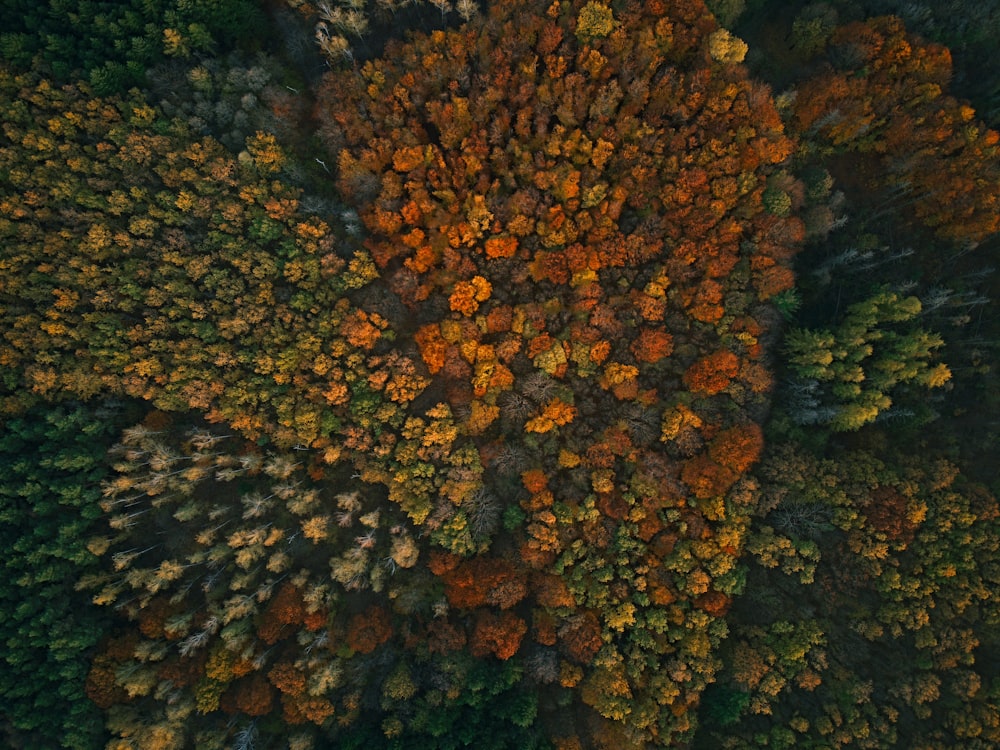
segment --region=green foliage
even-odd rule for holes
[[[731,30],[745,10],[745,0],[706,0],[706,4],[710,11],[714,14],[719,25]]]
[[[910,383],[928,389],[943,386],[952,375],[945,364],[931,365],[934,352],[943,345],[942,337],[919,328],[900,330],[897,324],[910,322],[921,312],[921,303],[917,297],[903,297],[890,291],[883,291],[849,307],[845,318],[835,330],[796,329],[788,333],[785,342],[789,365],[799,380],[795,393],[800,402],[790,404],[793,419],[801,424],[819,423],[828,424],[833,431],[853,431],[873,421],[893,404],[891,393],[899,387]]]
[[[238,43],[246,44],[263,29],[263,12],[254,0],[215,0],[211,2],[188,2],[184,0],[132,0],[110,3],[57,0],[4,0],[0,5],[0,26],[4,31],[0,41],[0,59],[20,69],[44,68],[62,82],[80,74],[101,95],[120,93],[145,82],[145,71],[167,55],[186,56],[229,48]]]
[[[998,696],[987,687],[996,657],[997,606],[991,593],[998,583],[995,559],[1000,541],[998,504],[986,489],[964,479],[955,466],[932,455],[904,456],[894,450],[835,452],[821,459],[787,444],[773,450],[760,467],[762,514],[757,529],[775,527],[771,549],[782,547],[778,540],[809,537],[816,551],[815,575],[799,582],[770,572],[767,558],[751,570],[752,587],[733,611],[718,693],[706,692],[696,747],[817,746],[914,747],[932,743],[943,748],[988,747],[997,742]],[[737,720],[722,724],[724,707],[735,708],[734,690],[750,696]],[[805,515],[807,504],[825,510],[825,515]]]
[[[778,294],[771,298],[771,302],[786,321],[790,322],[794,320],[796,314],[801,307],[802,302],[801,295],[798,289],[794,287]]]
[[[0,692],[5,720],[0,733],[6,732],[9,747],[98,747],[103,731],[99,712],[83,692],[92,651],[108,627],[109,617],[90,605],[88,596],[74,591],[74,581],[98,568],[98,558],[87,549],[88,540],[96,531],[100,512],[100,484],[111,472],[103,457],[122,415],[114,408],[98,409],[77,404],[34,410],[19,418],[6,420],[0,433],[0,464],[5,468],[0,483],[0,544],[5,552],[0,563],[0,642],[5,644],[0,660]]]
[[[389,325],[384,316],[359,310],[343,295],[372,281],[363,251],[337,250],[338,238],[329,224],[302,211],[299,191],[277,181],[288,160],[273,134],[259,131],[244,140],[245,151],[235,158],[213,139],[196,136],[176,120],[172,125],[137,96],[125,101],[92,99],[86,87],[57,88],[37,78],[0,72],[0,85],[11,109],[0,144],[0,198],[6,207],[22,206],[0,224],[8,282],[0,292],[5,367],[4,410],[18,410],[41,398],[88,397],[106,388],[150,401],[167,410],[199,409],[226,420],[254,439],[264,434],[284,445],[315,443],[349,419],[366,431],[374,422],[397,423],[404,416],[399,409],[427,383],[404,356],[372,351]],[[390,377],[370,381],[358,356]]]
[[[700,706],[700,715],[704,724],[710,728],[725,728],[737,723],[750,702],[750,694],[746,691],[741,690],[716,683],[707,687],[703,694]]]

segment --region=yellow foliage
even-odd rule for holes
[[[580,41],[586,43],[596,38],[608,37],[614,29],[615,23],[612,9],[605,4],[592,0],[582,7],[577,18],[576,35]]]
[[[565,468],[573,468],[577,466],[581,463],[581,459],[579,455],[564,449],[562,449],[559,454],[558,461],[559,466]]]
[[[612,362],[605,367],[602,385],[606,387],[620,385],[637,377],[639,372],[635,366],[622,364],[617,362]]]
[[[331,519],[327,514],[320,516],[315,516],[302,522],[302,527],[304,536],[316,543],[320,542],[327,537],[329,523]]]

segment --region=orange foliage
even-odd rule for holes
[[[421,355],[431,374],[435,374],[441,370],[444,365],[448,345],[442,336],[438,324],[428,324],[423,326],[415,333],[414,338],[420,349]]]
[[[575,606],[575,599],[563,579],[556,575],[539,573],[532,577],[533,590],[536,600],[543,606],[553,608]]]
[[[521,618],[508,611],[502,612],[498,615],[488,610],[481,610],[477,615],[470,643],[470,650],[474,656],[483,657],[491,654],[502,660],[508,659],[516,653],[527,630],[527,625]]]
[[[424,147],[418,146],[404,147],[397,149],[393,155],[393,168],[398,172],[409,172],[414,170],[421,166],[425,163],[425,151]]]
[[[599,365],[605,361],[611,352],[611,344],[607,341],[599,341],[590,348],[589,357],[594,364]]]
[[[527,587],[522,574],[509,562],[500,558],[477,557],[467,561],[462,561],[455,569],[443,575],[446,585],[445,593],[451,605],[458,609],[474,609],[488,604],[504,609],[510,609],[527,595]]]
[[[761,300],[766,300],[782,292],[793,288],[795,283],[795,275],[791,269],[782,265],[774,265],[764,269],[758,274],[757,289],[758,295]]]
[[[257,633],[266,644],[273,644],[282,637],[286,637],[291,632],[285,627],[301,624],[305,617],[305,605],[301,594],[297,588],[290,583],[285,583],[271,600],[264,612]]]
[[[372,349],[381,336],[381,330],[376,324],[377,316],[371,316],[362,310],[354,310],[341,323],[340,332],[353,346],[367,350]]]
[[[487,333],[503,333],[511,330],[513,315],[513,311],[511,307],[507,305],[500,305],[492,308],[486,316],[486,321]]]
[[[273,667],[268,673],[268,679],[281,693],[294,696],[300,695],[304,693],[306,689],[306,679],[304,674],[289,662],[280,662]]]
[[[730,469],[719,464],[702,454],[685,462],[681,474],[681,478],[697,499],[708,499],[725,493],[732,485],[736,478],[736,474]]]
[[[763,446],[763,434],[760,426],[755,423],[748,423],[722,431],[714,437],[709,446],[709,455],[717,463],[738,473],[743,472],[758,460]]]
[[[485,253],[490,258],[506,258],[514,256],[518,247],[518,240],[514,237],[497,237],[488,239],[485,243]]]
[[[630,346],[630,350],[635,358],[640,362],[651,363],[657,362],[671,354],[673,350],[673,336],[661,329],[643,328]]]
[[[571,422],[577,413],[575,407],[564,402],[559,398],[554,398],[546,404],[541,413],[527,422],[524,428],[526,432],[535,432],[542,433],[547,432],[556,426],[562,426]]]
[[[325,609],[321,609],[307,614],[302,622],[307,630],[315,632],[321,629],[327,624],[328,614]]]
[[[470,316],[478,309],[480,304],[489,298],[492,292],[492,285],[484,277],[477,275],[469,281],[457,281],[449,298],[450,309],[466,316]]]
[[[706,593],[695,598],[693,602],[696,607],[703,610],[714,617],[721,617],[725,615],[728,610],[731,603],[731,598],[719,591],[711,590]]]
[[[705,357],[693,364],[685,373],[683,379],[688,388],[694,392],[714,395],[721,392],[728,386],[739,371],[739,360],[737,356],[728,350],[721,350]]]
[[[430,552],[427,566],[437,576],[442,576],[451,571],[458,565],[461,560],[459,557],[450,553],[435,549]]]
[[[536,494],[547,489],[548,483],[548,478],[544,471],[538,468],[527,470],[521,474],[522,482],[529,493]]]

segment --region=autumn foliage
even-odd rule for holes
[[[101,487],[108,534],[89,543],[108,565],[84,584],[100,604],[117,605],[137,635],[108,645],[94,663],[88,687],[96,702],[135,722],[154,714],[160,744],[252,742],[258,727],[287,726],[289,747],[376,740],[415,748],[459,715],[470,733],[497,723],[540,746],[538,686],[559,684],[561,705],[580,718],[579,742],[554,725],[565,746],[681,744],[691,737],[691,709],[714,676],[721,618],[741,584],[734,560],[748,519],[723,498],[762,453],[762,433],[750,417],[766,405],[768,300],[788,289],[804,226],[773,186],[797,192],[784,166],[794,150],[767,89],[740,67],[743,43],[718,28],[701,0],[623,4],[584,0],[550,4],[511,0],[462,26],[392,41],[380,57],[325,73],[314,95],[319,152],[303,167],[271,131],[248,137],[237,155],[137,100],[96,100],[84,86],[55,90],[35,76],[0,76],[9,99],[26,102],[5,120],[0,146],[4,249],[1,411],[9,415],[44,400],[87,399],[104,392],[154,406],[158,417],[126,430],[111,453],[116,475]],[[113,730],[126,742],[152,736],[121,721]],[[299,189],[318,175],[336,201]],[[348,18],[330,6],[324,25]],[[221,713],[227,724],[202,732]]]
[[[476,619],[470,643],[471,654],[481,657],[491,655],[506,661],[516,653],[527,630],[527,625],[523,620],[510,612],[503,612],[496,614],[488,610],[481,610]]]
[[[354,650],[365,654],[370,653],[392,636],[392,627],[389,615],[383,608],[375,606],[352,617],[347,625],[347,643]]]
[[[974,109],[945,93],[952,71],[951,55],[946,47],[916,38],[906,31],[901,18],[887,16],[847,24],[835,30],[829,43],[853,64],[842,70],[829,69],[804,81],[797,91],[792,122],[800,132],[814,136],[836,148],[878,154],[881,168],[869,176],[872,182],[904,190],[911,198],[915,215],[940,236],[955,241],[978,242],[1000,229],[1000,191],[997,187],[1000,158],[1000,134],[976,119]]]

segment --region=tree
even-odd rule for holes
[[[855,430],[872,421],[894,404],[890,392],[911,383],[930,390],[945,385],[952,375],[945,364],[932,365],[933,353],[945,343],[941,337],[918,328],[900,331],[897,324],[911,322],[921,312],[921,303],[917,297],[902,298],[894,292],[883,291],[849,307],[846,316],[835,331],[798,329],[788,333],[785,342],[791,367],[800,379],[799,390],[803,397],[791,417],[801,424],[826,423],[835,431]]]
[[[492,654],[501,660],[508,660],[518,651],[523,637],[527,630],[527,625],[523,620],[507,610],[497,616],[488,610],[480,610],[476,617],[475,624],[470,640],[470,649],[473,654],[480,657]]]

